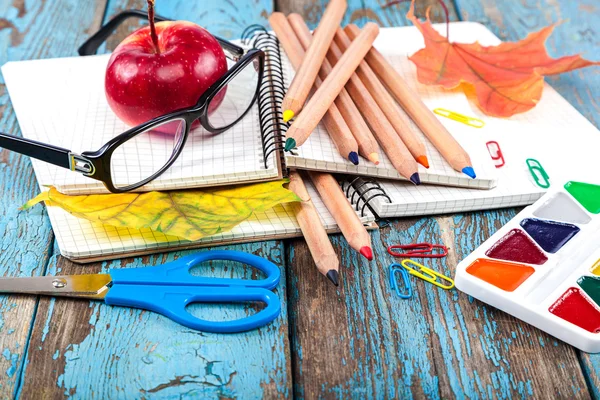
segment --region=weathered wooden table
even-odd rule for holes
[[[436,266],[451,275],[457,262],[515,214],[516,209],[394,221],[390,227],[372,233],[377,263],[359,259],[339,235],[332,238],[344,265],[342,286],[337,290],[316,272],[304,240],[276,241],[226,247],[262,255],[280,265],[285,278],[277,290],[283,305],[282,317],[268,327],[245,334],[218,335],[193,332],[154,314],[77,300],[0,296],[0,398],[171,398],[256,398],[260,397],[391,398],[600,398],[600,356],[581,353],[532,327],[456,291],[447,292],[419,283],[414,299],[404,302],[392,295],[388,286],[386,245],[400,242],[443,241],[453,252]],[[86,265],[73,264],[60,256],[43,206],[24,213],[17,208],[39,191],[28,158],[0,149],[0,276],[37,276],[47,274],[93,273],[112,267],[135,267],[166,262],[181,253],[167,254]],[[77,47],[105,21],[122,9],[144,7],[144,0],[17,0],[0,2],[0,61],[75,56]],[[564,21],[547,43],[552,55],[583,53],[589,58],[600,59],[600,3],[596,0],[447,0],[452,20],[481,21],[504,40],[517,40],[549,23]],[[238,38],[246,25],[265,22],[273,10],[301,12],[313,26],[322,12],[324,0],[231,0],[215,1],[157,0],[157,13],[174,18],[192,20],[225,37]],[[596,126],[600,126],[600,69],[595,68],[549,78],[549,82]],[[350,0],[345,22],[375,20],[383,26],[408,24],[404,17],[407,7],[381,9],[386,0]],[[6,89],[2,84],[0,131],[20,132]],[[443,19],[438,6],[433,14],[438,22]],[[223,268],[213,267],[213,274],[228,274]]]

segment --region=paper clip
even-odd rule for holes
[[[488,151],[492,159],[495,163],[495,168],[500,168],[505,165],[505,161],[501,150],[499,144],[495,141],[489,141],[486,143]]]
[[[478,128],[482,128],[485,124],[485,122],[477,118],[471,117],[455,112],[442,108],[437,108],[432,111],[436,114],[467,125],[473,127]]]
[[[454,288],[454,281],[451,279],[412,260],[408,259],[402,261],[401,265],[408,270],[409,274],[413,275],[443,289],[448,290]],[[418,267],[418,271],[410,267],[409,264]],[[440,281],[446,281],[451,284],[444,285]],[[441,280],[438,281],[438,277]]]
[[[444,245],[425,243],[415,243],[417,244],[397,245],[392,245],[387,248],[388,253],[394,257],[409,258],[441,258],[447,256],[448,252],[448,248]],[[402,253],[393,251],[396,249],[409,250]]]
[[[402,264],[394,263],[389,266],[390,282],[391,287],[395,290],[398,296],[403,299],[409,299],[412,295],[412,289],[410,284],[409,275],[406,269],[400,265]],[[401,276],[404,290],[404,294],[401,290],[398,277],[398,273]]]
[[[548,175],[538,160],[530,158],[526,160],[527,165],[535,183],[540,187],[546,189],[550,187],[550,181]]]

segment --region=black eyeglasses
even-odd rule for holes
[[[96,151],[88,151],[77,154],[62,148],[12,135],[0,133],[0,147],[26,155],[61,167],[70,169],[96,180],[102,181],[108,190],[114,193],[127,192],[138,188],[155,179],[168,169],[180,155],[188,137],[193,124],[198,120],[206,131],[214,135],[224,132],[240,121],[250,110],[256,101],[264,70],[265,54],[261,50],[253,49],[246,52],[240,47],[223,39],[216,38],[230,60],[235,63],[224,75],[205,91],[194,106],[172,112],[149,121],[128,130],[112,139]],[[132,17],[143,19],[148,19],[144,11],[130,10],[117,15],[86,41],[78,50],[80,55],[92,55],[122,22]],[[154,16],[157,21],[169,20],[159,16]]]

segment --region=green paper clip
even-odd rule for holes
[[[529,170],[532,176],[535,183],[540,187],[546,189],[550,187],[550,179],[548,175],[538,160],[530,158],[529,157],[526,161]]]

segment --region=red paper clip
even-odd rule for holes
[[[409,258],[441,258],[447,256],[448,252],[448,248],[443,245],[427,243],[414,243],[416,244],[398,245],[392,245],[387,248],[388,253],[394,257]],[[394,249],[409,250],[403,253],[395,252]]]
[[[505,161],[501,150],[499,144],[495,141],[488,141],[486,144],[490,155],[493,160],[494,160],[496,168],[500,168],[505,165]]]

